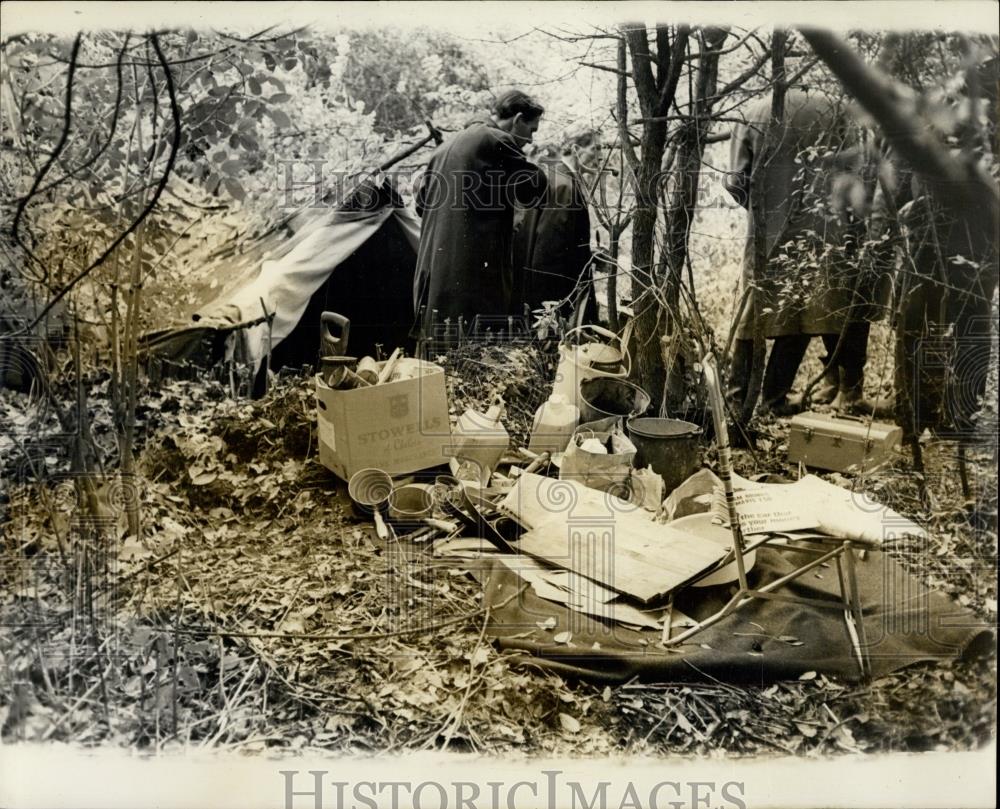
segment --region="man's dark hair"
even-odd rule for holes
[[[562,146],[562,154],[567,155],[571,154],[574,148],[586,148],[599,140],[599,133],[595,130],[588,130],[567,139]]]
[[[507,91],[498,96],[493,106],[493,114],[499,119],[509,119],[519,113],[527,120],[533,120],[544,114],[544,107],[522,91],[516,89]]]

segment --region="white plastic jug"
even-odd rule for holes
[[[564,394],[554,393],[536,411],[528,447],[530,451],[537,453],[548,451],[552,453],[560,453],[564,451],[579,421],[580,409],[570,402]]]
[[[487,485],[492,471],[509,446],[509,435],[500,421],[502,407],[493,406],[484,414],[468,408],[452,429],[453,455],[459,462],[468,462],[473,464],[475,475],[483,486]],[[465,479],[465,474],[458,476]]]
[[[627,340],[608,330],[594,325],[585,325],[567,332],[559,347],[559,360],[553,387],[553,395],[562,395],[569,402],[580,408],[580,385],[585,380],[600,376],[625,379],[629,375],[631,363],[627,348]],[[571,336],[588,332],[602,338],[603,342],[592,342],[575,345],[570,343]]]

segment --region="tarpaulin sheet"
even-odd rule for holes
[[[610,625],[537,596],[516,574],[495,561],[479,573],[485,584],[485,604],[491,608],[488,631],[502,648],[524,651],[523,661],[560,674],[617,684],[635,677],[650,682],[714,678],[725,682],[758,683],[797,678],[809,670],[851,681],[862,677],[847,629],[835,563],[805,573],[776,592],[821,599],[839,606],[835,609],[784,601],[756,599],[671,651],[660,646],[661,632]],[[987,653],[996,646],[992,627],[940,594],[929,590],[886,554],[871,551],[865,560],[855,558],[872,674],[874,678],[919,661],[938,661]],[[750,586],[763,586],[816,557],[805,552],[765,547],[758,550],[756,564],[749,576]],[[734,592],[729,584],[708,588],[688,588],[676,596],[675,607],[695,619],[703,619],[719,610]]]

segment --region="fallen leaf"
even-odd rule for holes
[[[571,715],[564,713],[559,713],[559,719],[563,729],[570,733],[577,733],[581,728],[579,721]]]
[[[551,616],[543,622],[536,622],[537,627],[542,630],[551,630],[558,624],[555,618]]]
[[[135,538],[130,536],[122,545],[119,551],[118,558],[120,562],[136,562],[153,555],[151,552],[144,547]]]
[[[557,643],[564,644],[568,644],[572,638],[572,633],[568,631],[564,631],[557,634],[552,639]]]
[[[816,671],[808,671],[800,675],[798,679],[801,681],[807,681],[816,679],[817,675]]]
[[[839,746],[848,751],[853,752],[857,751],[857,744],[850,729],[846,725],[842,725],[834,731],[834,740]]]
[[[223,672],[225,672],[241,666],[243,661],[239,656],[227,653],[222,658],[220,662],[220,666]]]
[[[815,727],[801,722],[795,722],[796,727],[802,735],[808,738],[812,738],[817,735],[817,731]]]
[[[300,634],[305,632],[303,620],[299,615],[294,614],[287,616],[278,629],[279,632],[287,633]]]

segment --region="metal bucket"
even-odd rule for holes
[[[650,396],[638,386],[624,380],[610,377],[598,377],[582,381],[580,388],[580,423],[582,424],[610,417],[624,418],[644,414],[650,404]]]
[[[666,418],[634,418],[627,420],[627,432],[638,450],[633,465],[637,468],[651,467],[663,479],[665,486],[664,494],[667,495],[701,467],[699,440],[702,434],[702,428],[690,422]]]

